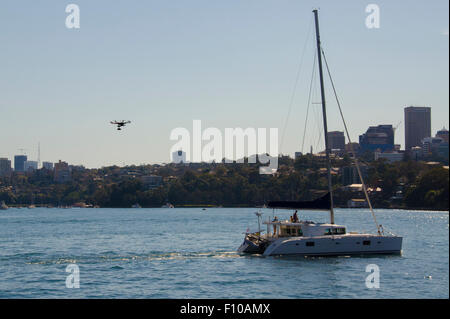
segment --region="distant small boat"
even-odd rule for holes
[[[9,208],[5,203],[4,201],[1,201],[0,206],[0,210],[7,210]]]
[[[29,205],[28,207],[29,209],[36,208],[36,206],[34,205]]]
[[[133,208],[143,208],[137,203],[131,206]]]
[[[164,208],[174,208],[174,205],[170,204],[171,203],[166,203],[166,204],[161,207]]]

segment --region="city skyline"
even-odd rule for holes
[[[353,142],[371,126],[385,124],[399,125],[394,142],[404,147],[404,128],[403,109],[408,106],[426,106],[432,108],[432,136],[443,127],[448,127],[448,2],[437,1],[430,4],[423,1],[378,1],[381,17],[380,29],[367,29],[364,23],[366,3],[339,4],[329,1],[294,3],[286,0],[276,4],[266,1],[255,3],[210,3],[198,0],[190,4],[143,3],[128,5],[120,3],[76,1],[81,9],[81,29],[69,31],[64,25],[65,16],[64,5],[27,3],[27,13],[20,9],[21,1],[2,4],[0,26],[3,30],[13,29],[14,33],[0,35],[7,49],[0,53],[3,73],[0,82],[5,89],[0,100],[2,115],[2,139],[0,145],[0,157],[13,158],[24,147],[30,159],[37,159],[37,145],[41,141],[41,159],[50,162],[61,160],[90,168],[114,165],[170,162],[170,131],[177,127],[191,128],[193,119],[201,119],[207,127],[216,127],[222,130],[227,127],[278,127],[280,134],[280,152],[291,156],[301,148],[308,85],[313,57],[313,41],[307,42],[312,7],[321,7],[323,45],[333,73]],[[312,108],[304,152],[323,148],[323,143],[318,143],[317,115]],[[330,84],[326,82],[330,131],[343,131],[336,106],[331,97]],[[118,133],[108,122],[115,119],[125,119],[133,122],[122,131]],[[303,64],[291,112],[289,107],[299,63]],[[304,60],[300,61],[305,46]]]
[[[27,154],[17,154],[13,156],[14,162],[7,157],[0,157],[0,159],[9,160],[12,170],[18,172],[28,171],[26,169],[20,170],[16,170],[16,159],[23,157],[25,158],[22,166],[32,162],[36,168],[44,168],[52,170],[53,168],[53,164],[61,163],[61,158],[54,162],[48,161],[36,161],[29,159]],[[347,147],[349,144],[343,131],[329,131],[330,145],[331,145],[330,150],[340,150],[346,153],[350,153]],[[409,149],[396,149],[396,146],[401,144],[394,144],[390,141],[385,141],[381,143],[388,149],[383,149],[383,146],[375,145],[375,148],[368,150],[374,153],[376,158],[380,156],[381,153],[398,153],[398,151],[405,152]],[[181,150],[172,153],[172,160],[162,163],[152,163],[130,164],[133,165],[158,164],[181,163],[202,163],[200,162],[190,161],[186,159],[186,153]],[[445,127],[422,139],[420,144],[415,146],[423,147],[422,146],[426,139],[443,139],[448,145],[448,131]],[[370,126],[366,132],[360,135],[360,139],[364,137],[370,130],[386,128],[391,129],[394,139],[397,129],[390,124],[381,124],[377,126]],[[302,154],[298,151],[295,151],[294,154],[278,154],[281,156],[289,156],[292,158],[297,158],[297,154]],[[87,167],[90,168],[98,168],[110,166],[122,166],[119,164],[115,164],[113,165],[105,165],[98,167]],[[68,163],[72,166],[86,166],[82,163]],[[339,144],[343,143],[344,147],[333,147],[333,145]],[[357,144],[361,147],[360,143],[352,141],[352,144]],[[317,154],[324,151],[320,150],[313,154]],[[440,133],[445,133],[445,136],[439,136]],[[255,156],[259,154],[251,154],[251,156]],[[391,137],[388,136],[384,138],[390,139]],[[410,108],[412,107],[406,107],[405,110]],[[130,165],[122,165],[126,167]],[[18,149],[23,151],[25,149]]]

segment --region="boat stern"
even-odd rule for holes
[[[266,246],[266,241],[262,240],[259,236],[257,236],[254,234],[246,234],[246,235],[243,242],[240,246],[237,251],[240,253],[253,254],[262,254],[264,251],[267,245]]]

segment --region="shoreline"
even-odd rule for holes
[[[9,208],[22,209],[46,208],[73,209],[73,208],[80,209],[144,209],[167,208],[167,207],[156,206],[142,207],[138,208],[128,207],[106,207],[90,206],[86,207],[70,206],[57,206],[37,205],[33,205],[33,207],[29,207],[29,205],[8,205]],[[426,207],[419,207],[421,208],[413,207],[374,207],[374,210],[399,210],[422,211],[429,211],[450,212],[450,209],[442,209]],[[203,209],[214,208],[249,208],[260,209],[264,207],[260,206],[241,205],[235,206],[226,206],[204,205],[180,205],[172,208],[199,208]],[[353,208],[349,207],[341,206],[337,206],[334,208],[341,209],[348,209],[352,210],[369,209],[368,207]],[[267,209],[272,209],[270,208],[264,208]]]

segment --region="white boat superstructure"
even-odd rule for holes
[[[325,256],[355,255],[376,254],[400,254],[402,245],[402,237],[391,235],[388,236],[380,234],[362,234],[354,232],[348,233],[345,226],[325,223],[316,223],[309,221],[300,221],[296,223],[288,221],[280,221],[270,222],[269,221],[262,223],[267,225],[267,231],[264,235],[260,232],[246,234],[244,241],[239,248],[237,252],[248,253],[261,254],[265,256],[280,255]]]

